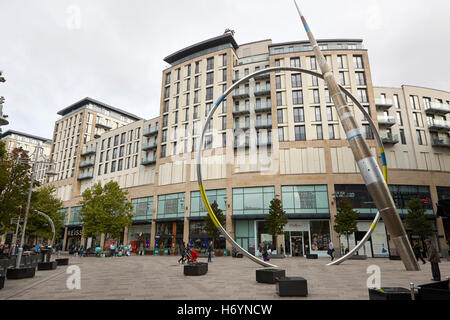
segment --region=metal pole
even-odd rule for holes
[[[411,299],[411,300],[415,300],[415,287],[414,283],[410,283]]]
[[[16,268],[20,267],[21,258],[23,253],[23,247],[28,216],[30,207],[31,199],[32,192],[35,175],[35,172],[37,161],[39,157],[42,147],[38,146],[35,148],[35,152],[36,152],[34,161],[32,165],[30,184],[29,192],[28,195],[26,211],[25,212],[24,223],[22,231],[20,246],[18,251],[18,255],[16,261]]]
[[[409,271],[418,271],[420,268],[415,258],[411,245],[408,240],[406,233],[392,197],[376,160],[372,154],[359,128],[351,110],[344,99],[344,94],[340,88],[329,65],[297,4],[294,0],[294,1],[315,55],[318,61],[322,73],[330,91],[330,95],[332,99],[347,137],[349,144],[359,168],[364,181],[369,192],[381,215],[391,237],[396,245],[405,268]]]

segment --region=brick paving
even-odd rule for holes
[[[183,266],[177,263],[178,257],[172,256],[132,256],[128,257],[100,258],[90,257],[86,258],[70,257],[70,265],[79,265],[81,272],[81,289],[67,290],[66,283],[69,276],[66,272],[68,266],[58,266],[57,270],[37,271],[34,279],[6,280],[4,288],[0,290],[0,300],[31,299],[90,299],[175,299],[179,300],[220,299],[273,300],[277,299],[326,300],[368,300],[368,290],[366,284],[368,276],[367,267],[371,265],[379,265],[381,272],[381,286],[389,286],[409,288],[409,283],[422,284],[431,282],[431,269],[429,263],[421,266],[421,272],[405,272],[402,262],[383,259],[351,260],[339,266],[327,267],[328,259],[309,260],[301,258],[272,259],[271,262],[286,270],[286,276],[302,276],[308,280],[308,298],[279,297],[276,293],[275,285],[257,283],[255,273],[259,266],[246,258],[214,257],[206,275],[197,277],[188,277],[183,275]],[[442,279],[450,275],[450,262],[444,259],[440,265]],[[206,257],[198,260],[206,262]]]

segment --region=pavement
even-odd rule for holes
[[[58,266],[56,270],[36,271],[35,278],[16,280],[5,280],[5,286],[0,291],[0,300],[19,300],[24,299],[63,300],[80,299],[84,300],[123,299],[153,300],[157,299],[198,300],[296,300],[368,300],[367,280],[373,274],[369,267],[377,266],[380,268],[381,286],[400,287],[409,288],[410,281],[417,285],[431,282],[431,267],[429,263],[421,265],[421,271],[416,272],[406,271],[401,261],[394,261],[384,258],[348,261],[338,266],[326,266],[330,259],[322,258],[315,260],[294,257],[282,259],[272,259],[270,262],[286,270],[286,276],[301,276],[308,280],[308,297],[278,297],[275,285],[257,283],[255,273],[260,266],[246,258],[214,257],[208,268],[208,273],[203,276],[183,276],[183,265],[177,263],[178,256],[138,256],[105,258],[89,257],[82,258],[70,256],[70,266]],[[80,289],[68,289],[67,283],[72,274],[66,273],[71,266],[78,266],[80,271]],[[450,261],[442,260],[440,268],[443,281],[450,274]],[[200,258],[199,261],[206,262],[207,258]]]

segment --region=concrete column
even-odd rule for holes
[[[65,227],[64,231],[63,246],[63,252],[65,249],[67,241],[68,227]]]
[[[156,222],[153,221],[151,225],[150,242],[150,248],[155,248],[155,244],[156,228]]]
[[[128,243],[128,226],[125,226],[124,229],[124,236],[123,243],[125,247]]]
[[[233,224],[232,215],[232,189],[233,188],[229,187],[225,190],[227,190],[226,212],[226,230],[230,236],[234,239],[235,239]],[[231,256],[232,245],[227,240],[226,244],[226,248],[230,254]]]
[[[183,237],[183,241],[185,244],[185,245],[189,244],[189,224],[190,222],[188,218],[186,216],[184,219],[184,224]]]
[[[81,245],[85,246],[85,242],[84,231],[84,227],[83,225],[82,230],[80,243],[80,247]]]
[[[103,232],[101,235],[100,243],[100,247],[103,248],[104,248],[105,240],[105,235]]]
[[[328,191],[328,195],[330,216],[330,220],[331,238],[335,248],[335,254],[336,258],[341,256],[341,251],[340,246],[341,248],[339,234],[334,230],[335,220],[335,216],[337,213],[337,205],[336,200],[332,197],[335,193],[334,184],[328,184],[327,187]]]
[[[448,254],[447,245],[444,226],[443,222],[442,217],[437,217],[436,215],[437,241],[439,242],[440,250],[441,253],[444,258],[448,257]],[[430,185],[430,190],[433,207],[433,211],[437,214],[437,204],[439,200],[437,189],[433,181]]]

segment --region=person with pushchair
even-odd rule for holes
[[[179,264],[181,262],[183,265],[186,259],[186,252],[187,250],[184,242],[183,241],[183,246],[181,250],[181,257],[178,261]]]

